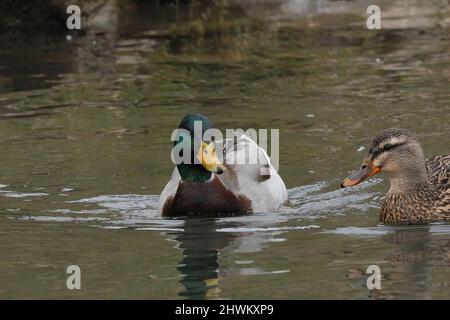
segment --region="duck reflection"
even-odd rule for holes
[[[269,223],[263,219],[259,221],[256,215],[252,221],[250,217],[237,221],[231,221],[227,219],[202,219],[196,218],[186,219],[183,232],[175,235],[175,239],[179,244],[179,248],[183,250],[183,258],[176,268],[182,275],[181,283],[184,288],[180,295],[189,299],[223,299],[220,288],[220,281],[224,275],[238,274],[242,275],[271,273],[263,268],[249,268],[246,260],[244,268],[229,269],[225,270],[219,259],[231,254],[242,254],[258,252],[271,243],[270,239],[281,236],[284,232],[276,231],[257,232],[254,230],[263,230],[273,224],[284,220],[283,216],[277,216],[279,221],[275,219]]]
[[[183,276],[181,283],[184,287],[184,290],[179,295],[192,299],[215,299],[220,298],[221,291],[219,286],[220,272],[219,256],[221,251],[232,244],[236,238],[233,234],[222,232],[217,232],[218,224],[216,219],[187,219],[185,222],[184,232],[178,235],[176,239],[179,243],[180,248],[183,249],[183,257],[177,268]]]
[[[425,226],[407,226],[395,228],[393,232],[384,236],[384,240],[392,247],[392,254],[388,255],[385,259],[389,264],[386,271],[382,272],[384,279],[388,281],[383,291],[374,290],[371,297],[383,299],[393,299],[397,298],[408,299],[431,299],[431,292],[433,268],[441,266],[445,267],[448,266],[449,246],[448,234],[445,238],[440,237],[435,230],[440,225],[427,225]]]

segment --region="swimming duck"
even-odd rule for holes
[[[184,216],[188,215],[203,216],[223,216],[238,215],[277,210],[281,205],[287,201],[287,193],[285,184],[272,165],[266,152],[246,135],[235,133],[232,139],[214,141],[213,137],[206,139],[205,132],[214,127],[207,117],[201,114],[189,114],[182,119],[174,136],[174,147],[172,151],[172,161],[177,154],[183,161],[177,161],[170,180],[162,192],[159,201],[159,213],[164,216]],[[195,138],[196,125],[201,125],[201,139]],[[247,161],[250,153],[256,155],[258,160],[256,163]]]
[[[340,187],[346,187],[356,185],[369,177],[381,172],[386,173],[390,181],[390,188],[382,205],[380,216],[381,222],[389,224],[401,223],[406,224],[420,224],[438,221],[450,221],[450,155],[434,157],[426,161],[422,148],[419,143],[411,133],[403,129],[392,128],[383,130],[375,136],[368,154],[363,160],[361,168],[343,181]]]

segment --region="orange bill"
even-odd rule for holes
[[[343,188],[356,185],[360,183],[369,177],[373,176],[381,171],[381,168],[374,166],[372,161],[367,161],[367,164],[363,164],[359,170],[353,173],[344,180],[341,184],[341,188]]]

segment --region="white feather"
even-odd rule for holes
[[[219,176],[224,185],[230,190],[236,194],[240,194],[250,199],[252,203],[252,208],[254,212],[263,212],[276,210],[287,201],[287,191],[283,181],[272,165],[269,157],[264,149],[258,146],[256,142],[244,134],[237,134],[235,139],[228,139],[217,143],[218,146],[223,145],[224,155],[224,162],[231,173],[226,170],[223,174]],[[249,161],[257,159],[256,163]],[[270,176],[265,179],[262,175]]]
[[[181,177],[178,171],[177,167],[175,167],[172,174],[171,178],[163,190],[159,198],[158,205],[158,213],[161,214],[165,203],[167,199],[171,198],[169,197],[174,197],[178,188],[179,184],[181,180]]]

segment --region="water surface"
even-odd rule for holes
[[[0,47],[0,298],[138,298],[142,299],[215,298],[357,299],[446,298],[450,297],[449,268],[450,227],[444,223],[425,226],[388,227],[377,224],[379,205],[388,185],[382,176],[351,189],[339,190],[339,181],[359,164],[372,135],[385,127],[402,126],[416,133],[428,155],[449,153],[450,130],[450,10],[446,1],[432,1],[426,6],[419,1],[382,2],[384,27],[380,32],[364,29],[366,1],[300,1],[282,2],[176,7],[130,5],[104,14],[116,14],[116,23],[99,33],[93,27],[84,37],[62,34],[1,36]],[[280,128],[280,173],[289,189],[290,203],[279,212],[260,213],[252,216],[216,219],[163,219],[156,213],[158,196],[171,175],[170,134],[185,114],[198,111],[208,115],[218,128]],[[82,291],[66,290],[66,267],[75,264],[82,268]],[[382,269],[382,291],[367,290],[365,269],[374,263]]]

